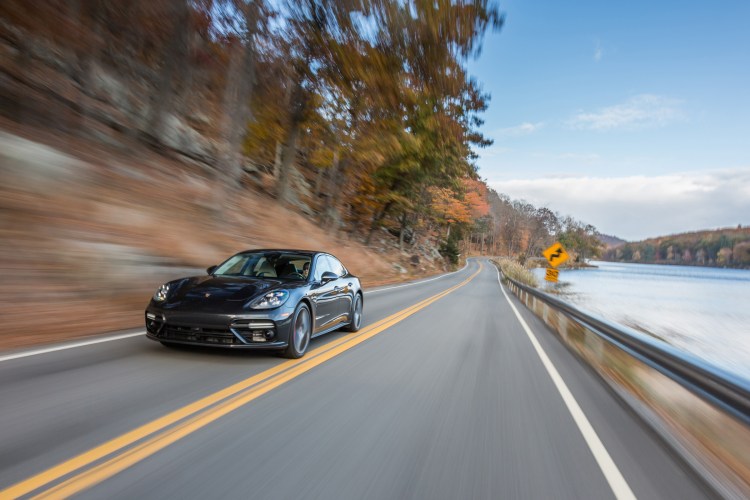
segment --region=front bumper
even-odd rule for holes
[[[287,347],[291,325],[291,312],[285,309],[240,315],[201,313],[188,313],[162,310],[158,308],[148,307],[145,312],[146,333],[148,338],[164,343],[242,349],[282,349]]]

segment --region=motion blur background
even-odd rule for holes
[[[43,1],[8,0],[0,4],[0,314],[4,325],[0,348],[139,326],[143,308],[154,288],[165,280],[204,269],[239,250],[254,247],[300,247],[332,251],[369,285],[446,270],[458,264],[459,245],[481,251],[493,243],[488,188],[477,176],[472,148],[490,144],[477,130],[488,98],[464,70],[467,60],[478,53],[484,32],[502,26],[502,14],[488,2],[305,1],[293,2],[225,0]],[[510,204],[493,194],[494,205]]]
[[[598,256],[621,261],[739,267],[750,267],[750,229],[732,214],[726,221],[734,227],[684,238],[659,238],[631,248],[622,239],[601,235],[594,225],[555,211],[531,186],[526,194],[537,205],[493,191],[481,174],[497,181],[498,170],[513,172],[507,161],[527,168],[507,155],[488,163],[518,135],[495,131],[497,145],[480,130],[491,99],[486,89],[508,81],[491,125],[497,128],[497,116],[520,112],[507,101],[550,94],[538,86],[556,81],[535,77],[535,92],[524,94],[517,66],[529,63],[512,31],[502,52],[506,20],[499,4],[487,1],[308,0],[304,1],[184,0],[6,0],[0,3],[0,307],[2,348],[140,326],[142,310],[154,289],[167,279],[200,272],[237,251],[256,247],[299,247],[331,251],[370,286],[453,269],[471,254],[512,255],[524,261],[559,240],[578,263]],[[579,212],[595,219],[598,205],[575,193],[601,191],[570,179],[553,190],[559,203],[562,190],[579,199]],[[533,38],[557,10],[518,10],[518,27]],[[638,212],[614,203],[618,220],[639,225]],[[537,41],[542,48],[565,35],[554,30]],[[503,79],[494,57],[511,66],[501,70],[517,79]],[[492,44],[482,61],[478,62],[485,36]],[[473,78],[468,67],[488,76],[489,83]],[[606,10],[591,12],[613,22]],[[603,60],[598,45],[593,63]],[[638,190],[649,179],[637,178]],[[508,61],[509,49],[519,53]]]

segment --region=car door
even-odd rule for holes
[[[333,280],[326,283],[322,283],[322,275],[326,272],[334,272],[331,268],[331,264],[326,255],[318,255],[313,265],[313,282],[309,295],[310,298],[314,304],[314,312],[315,318],[313,334],[316,334],[333,327],[339,320],[339,308],[338,299],[339,290],[337,287],[337,280]]]
[[[349,315],[351,311],[353,298],[352,289],[353,284],[348,277],[348,272],[341,262],[335,257],[328,255],[329,262],[332,270],[338,277],[334,289],[337,299],[337,306],[338,323],[345,323],[350,321]]]

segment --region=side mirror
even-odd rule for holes
[[[322,275],[321,279],[322,283],[326,283],[335,280],[339,278],[339,276],[334,273],[330,271],[325,271]]]
[[[212,275],[214,271],[215,271],[218,266],[214,265],[209,267],[206,270],[207,274]]]

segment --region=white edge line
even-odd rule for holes
[[[106,337],[77,342],[51,347],[25,351],[3,356],[0,356],[0,362],[27,357],[42,354],[85,346],[112,341],[144,335],[146,331],[141,331],[139,332],[115,335]]]
[[[508,296],[500,280],[500,274],[498,269],[497,275],[501,290],[532,344],[563,400],[606,479],[615,496],[619,500],[632,500],[636,498],[629,486],[577,402],[532,331]]]
[[[462,271],[468,267],[468,258],[466,264],[459,270],[448,273],[443,274],[436,277],[431,278],[415,282],[392,286],[385,288],[379,288],[374,290],[370,290],[363,292],[366,294],[371,294],[394,289],[399,288],[422,284],[446,277],[457,273]]]

